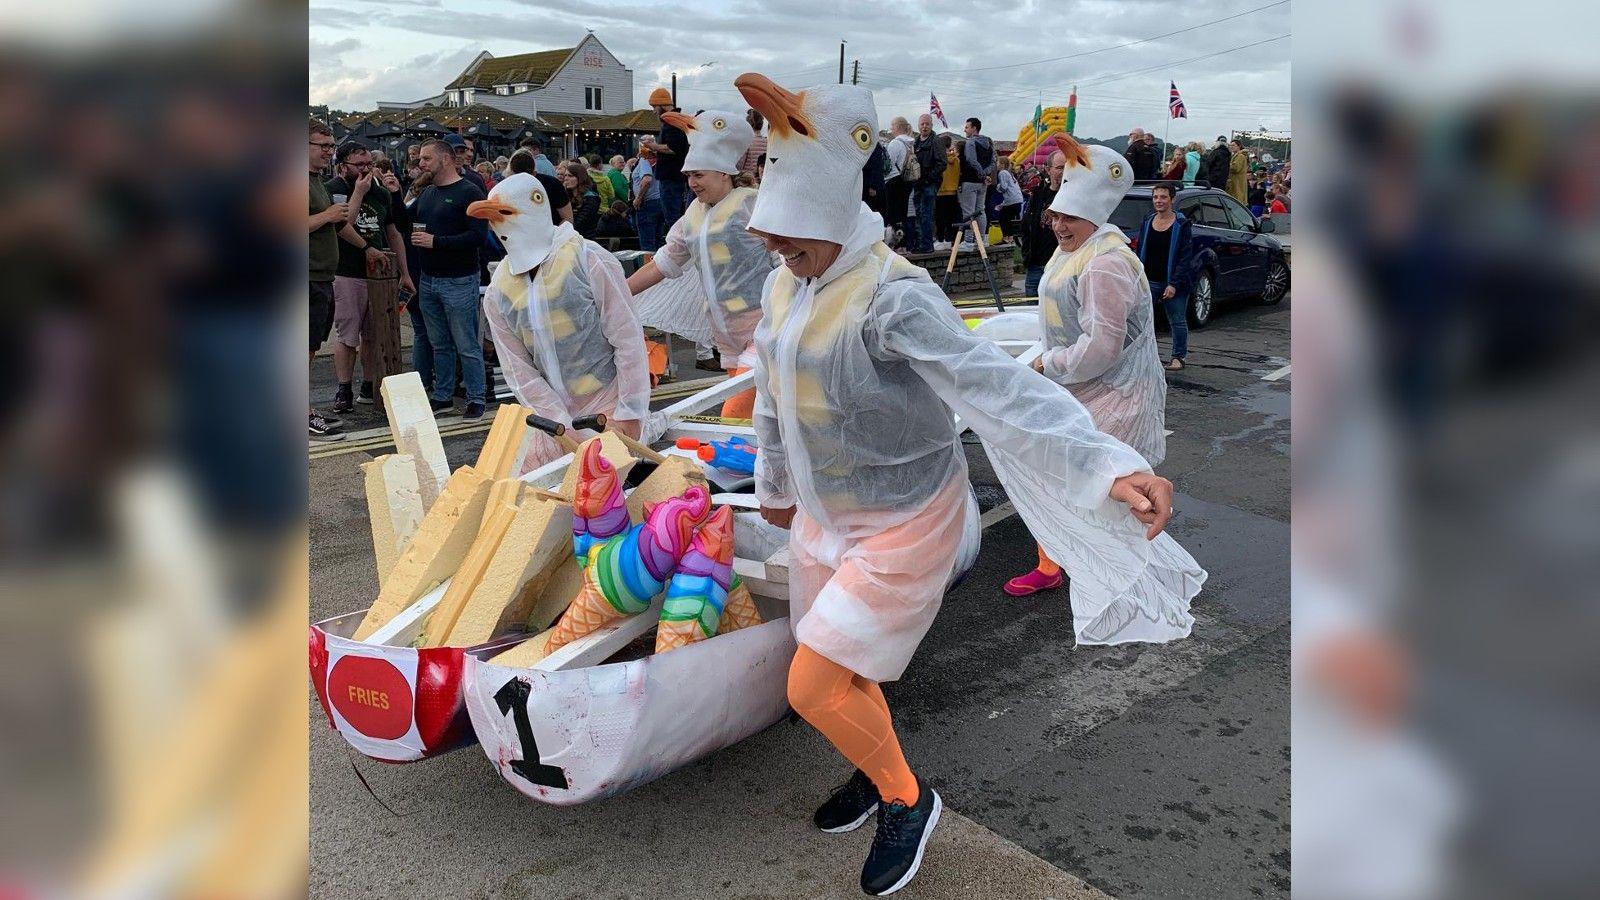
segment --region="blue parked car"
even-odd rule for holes
[[[1218,300],[1250,299],[1267,304],[1277,304],[1289,291],[1289,269],[1284,248],[1271,234],[1277,229],[1270,218],[1257,219],[1227,192],[1207,187],[1179,188],[1173,206],[1191,221],[1193,239],[1194,281],[1190,296],[1189,319],[1192,328],[1202,328],[1211,320]],[[1153,211],[1150,196],[1152,183],[1137,183],[1111,214],[1110,221],[1122,229],[1137,250],[1136,240],[1144,218]]]

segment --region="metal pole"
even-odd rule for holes
[[[671,88],[672,104],[674,107],[678,107],[677,96],[677,76],[675,72],[671,75]]]
[[[851,82],[852,85],[859,85],[859,59],[853,61],[853,68]]]
[[[839,71],[839,83],[844,84],[845,48],[846,41],[840,41]]]

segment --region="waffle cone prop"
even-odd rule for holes
[[[734,552],[732,507],[723,506],[716,509],[705,523],[695,533],[688,551],[680,562],[669,584],[658,627],[655,650],[659,653],[710,637],[717,633],[732,579],[732,563]]]
[[[725,633],[761,624],[763,620],[746,585],[735,575],[729,592],[727,601],[722,612],[718,633]]]
[[[643,612],[663,589],[691,544],[693,533],[710,513],[709,491],[702,485],[693,485],[682,495],[648,507],[645,511],[645,521],[590,546],[584,557],[582,588],[553,631],[546,648],[551,652],[612,622]],[[613,496],[621,502],[620,484]]]

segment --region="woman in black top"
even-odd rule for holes
[[[1191,277],[1192,237],[1189,220],[1171,207],[1175,192],[1173,185],[1162,183],[1152,187],[1151,195],[1154,212],[1145,218],[1139,232],[1137,250],[1151,288],[1152,300],[1164,308],[1172,333],[1172,358],[1166,368],[1172,371],[1182,370],[1187,353],[1188,335],[1187,315]]]
[[[585,238],[593,238],[596,234],[600,213],[599,208],[600,198],[585,165],[576,161],[570,160],[561,164],[558,171],[560,179],[572,200],[574,228]]]

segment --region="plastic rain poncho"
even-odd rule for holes
[[[1048,262],[1039,287],[1039,318],[1045,349],[1042,359],[1044,375],[1067,388],[1090,412],[1097,427],[1137,450],[1152,467],[1165,459],[1164,414],[1167,388],[1156,345],[1150,289],[1140,261],[1128,248],[1125,237],[1117,226],[1107,223],[1070,254],[1058,249]]]
[[[765,279],[780,262],[747,227],[758,192],[748,188],[735,188],[713,207],[696,200],[669,231],[666,241],[653,260],[667,280],[643,292],[635,300],[641,322],[646,326],[698,341],[712,340],[728,366],[749,352],[761,313],[760,298]],[[750,356],[741,365],[751,365]]]
[[[862,206],[854,230],[835,264],[820,277],[802,282],[780,268],[767,281],[757,338],[757,496],[766,507],[800,506],[792,533],[791,612],[798,641],[873,681],[898,678],[932,621],[968,528],[978,528],[953,412],[980,436],[1011,500],[1042,546],[1072,573],[1071,597],[1079,642],[1164,641],[1187,635],[1193,622],[1187,607],[1206,574],[1168,534],[1147,542],[1142,525],[1107,495],[1115,478],[1150,468],[1130,447],[1095,429],[1088,411],[1067,392],[969,330],[928,275],[881,244],[882,220]],[[857,575],[862,585],[887,572],[900,578],[853,592],[844,578],[816,580],[793,564],[847,562],[852,557],[880,560]],[[878,544],[891,532],[898,549],[889,554]],[[961,528],[948,524],[960,499]]]
[[[635,317],[620,263],[606,250],[578,235],[568,222],[555,229],[553,248],[540,267],[529,274],[512,274],[507,265],[497,267],[483,298],[484,309],[506,381],[519,403],[552,420],[569,425],[573,418],[604,412],[608,417],[646,422],[645,441],[655,437],[648,433],[649,373],[642,329]],[[524,473],[562,456],[566,452],[545,434],[537,433],[522,468]]]

